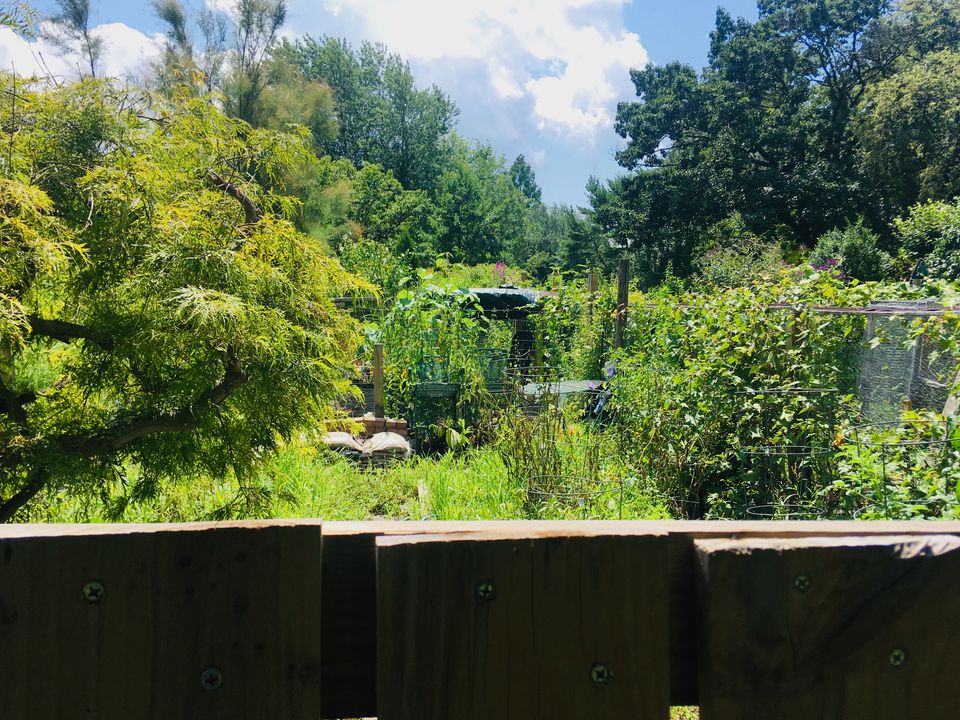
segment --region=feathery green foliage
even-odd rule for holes
[[[256,129],[230,118],[203,100],[181,95],[168,103],[122,92],[103,82],[86,81],[60,88],[18,89],[17,129],[0,184],[2,374],[0,396],[0,518],[7,519],[41,490],[96,493],[135,470],[130,496],[151,496],[166,482],[181,482],[203,474],[248,478],[259,460],[297,429],[319,422],[345,384],[343,372],[358,340],[357,325],[334,306],[332,296],[372,289],[350,274],[290,222],[300,202],[284,193],[284,179],[289,169],[315,162],[305,130],[285,134]],[[10,109],[2,109],[0,126],[11,127]]]

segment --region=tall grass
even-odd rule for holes
[[[152,494],[135,495],[140,481],[133,472],[126,482],[110,478],[95,494],[73,495],[67,492],[54,493],[32,507],[29,520],[55,522],[178,522],[228,518],[317,517],[329,520],[403,519],[465,520],[547,518],[616,518],[620,513],[620,498],[611,496],[590,504],[589,513],[566,504],[530,507],[525,483],[509,473],[496,449],[489,447],[433,458],[417,457],[384,468],[366,468],[306,441],[288,444],[253,477],[242,483],[235,478],[189,478]],[[662,506],[652,501],[636,478],[624,477],[623,517],[652,518],[668,516]]]

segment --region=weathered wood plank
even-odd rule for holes
[[[960,536],[960,522],[896,521],[745,521],[741,522],[687,521],[429,521],[419,522],[369,521],[361,522],[328,522],[324,524],[324,713],[325,718],[376,716],[376,560],[375,545],[377,537],[443,533],[455,536],[478,532],[492,538],[508,536],[548,537],[558,535],[636,534],[665,533],[668,537],[668,552],[671,704],[697,705],[697,655],[698,639],[695,567],[693,541],[700,538],[826,537],[856,535],[928,534],[932,531]]]
[[[891,720],[958,717],[960,686],[954,679],[960,631],[960,538],[946,535],[697,541],[702,621],[700,676],[701,717],[705,720]]]
[[[309,623],[322,618],[322,692],[322,716],[332,718],[376,715],[376,538],[442,532],[458,538],[476,532],[492,539],[581,535],[666,533],[668,549],[671,702],[675,704],[697,703],[697,654],[698,640],[694,540],[701,538],[791,538],[883,534],[960,534],[960,523],[952,522],[589,522],[387,522],[325,523],[322,568],[317,562],[318,527],[310,520],[174,525],[0,525],[0,554],[8,547],[23,553],[0,557],[0,717],[61,717],[71,713],[73,706],[60,708],[61,697],[70,703],[90,692],[88,705],[110,691],[132,707],[139,691],[135,681],[121,688],[113,681],[146,657],[151,658],[159,638],[141,633],[154,615],[153,586],[137,573],[153,573],[154,561],[135,560],[156,552],[136,544],[155,541],[137,536],[168,532],[199,533],[237,529],[244,532],[240,543],[247,545],[261,530],[302,529],[307,539],[301,542],[303,569],[282,572],[296,576],[296,583],[283,583],[312,607],[297,625],[299,635],[316,638]],[[54,607],[54,598],[78,598],[77,585],[103,572],[103,567],[134,580],[124,603],[131,608],[122,620],[114,612],[106,625],[100,609],[81,603],[81,610]],[[320,614],[311,598],[319,596],[311,572],[322,572],[324,591]],[[80,657],[39,651],[58,644],[65,648],[84,647]],[[77,682],[67,681],[65,693],[49,692],[51,680],[67,674]],[[122,555],[102,543],[127,537]],[[78,551],[59,548],[61,538],[69,543],[90,542]],[[39,712],[24,714],[16,699],[32,702]],[[29,633],[17,635],[13,619],[30,627]],[[108,658],[116,659],[118,676],[104,665]],[[11,570],[23,557],[30,560]],[[97,668],[96,682],[88,671]],[[19,666],[9,671],[14,657]]]
[[[525,720],[577,718],[667,718],[669,711],[666,537],[649,534],[589,537],[506,538],[427,536],[379,540],[377,549],[379,646],[378,717],[382,720],[411,719],[426,720],[517,717]]]
[[[0,718],[18,718],[124,720],[131,718],[318,718],[320,711],[320,525],[260,524],[112,527],[97,535],[71,526],[45,529],[36,538],[8,530],[0,541]]]

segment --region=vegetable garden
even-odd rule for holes
[[[794,269],[740,288],[693,292],[632,293],[624,330],[624,347],[614,350],[615,284],[612,278],[591,291],[586,280],[553,278],[525,321],[483,312],[475,292],[455,287],[465,269],[441,264],[409,288],[355,313],[364,324],[364,342],[357,351],[355,384],[371,377],[374,344],[384,346],[384,399],[387,416],[407,419],[414,455],[374,466],[346,458],[323,445],[327,429],[361,432],[348,411],[288,441],[244,483],[229,477],[175,485],[164,498],[135,499],[121,482],[97,496],[53,498],[31,510],[31,518],[195,519],[204,517],[315,516],[350,519],[377,517],[420,519],[566,518],[914,519],[957,517],[960,439],[951,411],[956,351],[952,287],[938,283],[919,287],[850,282],[832,272]],[[528,356],[516,356],[516,333],[529,332],[533,339]],[[355,411],[364,404],[352,396],[339,403]],[[876,302],[893,298],[901,303],[892,308]],[[885,367],[881,388],[871,387]]]
[[[536,339],[532,357],[505,360],[510,334],[483,316],[469,292],[428,286],[400,300],[386,316],[381,334],[388,357],[387,385],[395,407],[409,406],[414,417],[425,380],[424,367],[441,367],[456,396],[429,427],[442,446],[490,461],[491,448],[500,458],[499,489],[513,495],[509,516],[614,518],[659,515],[686,518],[918,518],[955,516],[960,442],[953,419],[943,415],[955,379],[954,316],[940,304],[917,303],[929,293],[950,305],[950,288],[847,283],[837,273],[795,270],[741,288],[699,293],[636,295],[628,316],[623,349],[610,345],[615,307],[610,284],[590,293],[582,282],[557,283],[531,318]],[[887,402],[881,403],[875,390],[868,405],[862,398],[875,381],[877,354],[885,357]],[[895,308],[878,302],[896,297],[903,301]]]

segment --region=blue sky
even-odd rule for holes
[[[622,142],[612,129],[616,103],[634,97],[627,70],[649,61],[659,65],[676,60],[703,67],[718,3],[735,15],[756,18],[756,0],[510,0],[290,0],[285,33],[292,38],[302,34],[343,36],[357,45],[363,39],[380,41],[409,60],[419,84],[436,83],[452,96],[461,109],[458,132],[488,142],[509,161],[521,152],[533,163],[545,201],[584,205],[584,185],[589,175],[608,179],[620,171],[613,157]],[[158,24],[146,0],[94,0],[94,22],[100,26],[107,45],[106,71],[112,75],[133,72],[157,52]],[[0,65],[24,68],[39,51],[54,72],[70,75],[69,65],[40,43],[30,47],[4,30],[0,37]],[[187,0],[195,10],[204,3],[227,8],[232,0]],[[53,1],[34,2],[41,12],[53,9]]]

